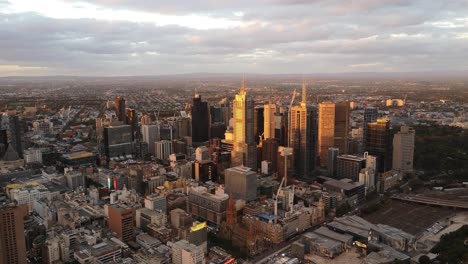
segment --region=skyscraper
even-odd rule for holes
[[[117,96],[114,101],[115,111],[116,111],[116,115],[119,121],[126,122],[126,102],[124,98],[120,96]]]
[[[324,102],[319,105],[319,138],[318,138],[320,162],[321,166],[326,166],[328,159],[328,148],[333,147],[338,148],[341,155],[347,153],[348,145],[349,119],[349,102],[343,102],[336,103],[330,102]]]
[[[386,172],[392,168],[392,140],[390,128],[390,124],[389,120],[385,119],[378,119],[377,122],[370,123],[367,125],[366,146],[365,152],[366,150],[369,155],[376,156],[377,158],[377,172]]]
[[[413,170],[414,148],[415,140],[415,130],[407,126],[401,126],[400,131],[395,134],[393,140],[393,156],[392,165],[393,169],[399,170],[404,173],[411,173]]]
[[[154,155],[155,155],[155,142],[160,140],[159,130],[159,126],[157,125],[142,125],[141,128],[142,137],[143,141],[147,143],[148,144],[149,152]]]
[[[367,107],[364,109],[363,120],[363,150],[367,149],[366,148],[366,142],[368,127],[367,125],[370,123],[376,122],[378,118],[378,108],[374,107]]]
[[[328,161],[328,149],[334,146],[335,121],[335,104],[332,102],[324,102],[319,104],[318,130],[318,152],[320,159],[320,165],[324,167]]]
[[[264,139],[275,138],[275,123],[276,104],[270,103],[264,105]]]
[[[257,174],[249,169],[251,168],[241,166],[233,167],[225,170],[225,192],[233,195],[237,199],[241,199],[245,201],[251,201],[256,199],[257,191]]]
[[[127,125],[123,125],[119,126],[110,126],[104,128],[104,150],[107,157],[111,158],[119,156],[125,156],[133,154],[132,131],[131,126]]]
[[[348,102],[340,102],[335,104],[335,116],[334,139],[334,146],[340,150],[340,154],[347,154],[348,145],[349,127],[349,114],[350,108]]]
[[[239,93],[235,97],[233,104],[233,113],[234,117],[233,132],[233,141],[232,164],[234,166],[244,165],[255,170],[257,169],[256,152],[256,147],[254,129],[254,99],[249,95],[247,93],[244,80],[243,82]]]
[[[126,124],[131,126],[132,132],[132,140],[137,140],[135,139],[139,138],[138,124],[138,116],[135,109],[130,108],[126,108]]]
[[[209,140],[210,121],[208,103],[202,100],[201,95],[196,92],[193,99],[192,116],[192,141],[194,145],[198,145]]]
[[[17,206],[13,203],[0,205],[0,264],[27,264],[26,255],[26,247],[24,229],[24,222],[23,218],[25,214],[21,207]]]
[[[295,175],[302,177],[308,177],[315,168],[316,138],[316,129],[317,123],[316,110],[307,105],[306,85],[304,81],[302,88],[302,100],[300,104],[293,107],[290,111],[289,141],[289,145],[293,150],[294,164],[293,166]]]

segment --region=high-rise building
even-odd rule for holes
[[[167,140],[161,140],[163,141],[159,141],[155,142],[155,155],[156,159],[163,160],[163,161],[168,159],[170,154],[171,154],[172,148],[172,142]]]
[[[415,142],[415,130],[407,126],[401,126],[400,131],[395,134],[393,140],[393,157],[392,166],[394,170],[399,170],[403,173],[411,173],[413,170],[414,148]]]
[[[376,122],[378,118],[378,108],[374,107],[367,107],[364,109],[363,118],[363,150],[367,149],[366,148],[366,142],[368,127],[367,125],[370,123]]]
[[[264,133],[264,107],[262,106],[256,106],[254,112],[254,124],[255,142],[258,144],[260,141],[260,139]]]
[[[302,86],[302,100],[300,104],[293,107],[290,111],[289,142],[289,146],[293,148],[294,164],[293,166],[295,175],[302,177],[308,177],[315,168],[316,155],[317,122],[316,109],[315,109],[307,105],[306,83],[304,82]]]
[[[252,96],[248,95],[246,89],[244,80],[243,82],[240,91],[235,97],[233,104],[233,113],[234,117],[233,130],[233,141],[232,164],[234,166],[244,165],[255,170],[257,169],[257,162],[256,158],[257,150],[255,139],[254,122],[254,101]]]
[[[200,94],[196,93],[193,99],[192,114],[191,112],[192,118],[192,142],[196,145],[208,141],[209,139],[210,120],[208,104],[206,101],[202,101]]]
[[[41,149],[31,148],[24,151],[24,159],[26,164],[42,164],[42,153]]]
[[[276,104],[270,103],[264,105],[264,139],[275,138],[275,123]]]
[[[272,170],[273,172],[277,172],[277,160],[278,154],[279,140],[275,138],[268,138],[263,141],[262,146],[262,161],[267,161],[271,162],[272,166]]]
[[[2,147],[6,150],[10,147],[18,154],[19,158],[23,158],[23,125],[18,115],[0,115],[0,144],[6,146]]]
[[[132,130],[130,125],[122,125],[120,126],[110,126],[104,128],[104,150],[107,157],[111,158],[119,156],[125,156],[133,154]]]
[[[231,168],[225,170],[225,191],[229,194],[233,194],[235,199],[241,199],[245,201],[251,201],[256,199],[257,189],[257,174],[247,167],[239,166]]]
[[[324,167],[328,161],[328,149],[334,146],[335,117],[335,104],[332,102],[324,102],[319,104],[318,130],[318,152],[320,159],[320,165]]]
[[[147,143],[148,144],[149,152],[153,155],[155,155],[155,142],[160,140],[159,131],[159,126],[157,125],[142,125],[141,128],[142,137],[143,141]]]
[[[145,204],[145,208],[147,208],[153,210],[160,210],[165,213],[167,212],[167,203],[166,196],[158,194],[151,194],[147,196],[146,197],[144,202]]]
[[[119,204],[111,204],[108,208],[108,213],[109,217],[108,222],[109,227],[113,232],[117,233],[117,235],[122,241],[126,242],[131,240],[133,232],[133,210],[131,207]]]
[[[359,181],[359,174],[366,166],[366,158],[357,156],[349,155],[340,155],[337,157],[336,168],[336,175],[338,179],[348,178],[354,181]]]
[[[114,103],[116,115],[119,121],[126,122],[126,102],[124,98],[120,96],[117,96],[114,101]]]
[[[328,174],[333,177],[337,176],[336,175],[336,170],[337,158],[339,154],[339,149],[337,148],[329,148],[328,151],[328,162],[327,166]]]
[[[366,147],[365,151],[370,155],[377,157],[377,172],[386,172],[392,168],[392,137],[390,129],[390,124],[389,120],[385,119],[378,119],[377,122],[370,123],[369,122],[367,126],[366,143],[365,142]]]
[[[349,118],[349,102],[343,102],[335,103],[331,102],[324,102],[319,105],[319,135],[318,139],[319,143],[319,153],[321,166],[326,166],[328,161],[328,150],[330,147],[334,147],[338,148],[341,154],[346,154],[348,149]]]
[[[26,246],[24,230],[24,218],[27,209],[25,209],[12,203],[5,204],[0,204],[0,264],[27,264],[26,255]]]
[[[132,140],[137,140],[135,139],[139,138],[138,124],[138,116],[135,109],[127,108],[126,109],[126,124],[131,126],[132,132]]]
[[[338,148],[341,154],[348,154],[348,147],[349,125],[349,120],[350,110],[348,102],[340,102],[335,104],[335,115],[334,138],[334,147]]]

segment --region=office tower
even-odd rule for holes
[[[129,206],[117,204],[112,204],[108,206],[108,216],[109,214],[108,224],[109,228],[114,232],[118,234],[117,235],[122,241],[127,242],[132,239],[133,229],[133,209]]]
[[[251,201],[256,199],[257,187],[257,174],[247,167],[240,166],[231,168],[225,170],[225,192],[234,195],[234,199],[241,199],[245,201]]]
[[[289,146],[293,148],[294,164],[293,166],[295,175],[302,177],[308,177],[315,168],[316,138],[317,136],[316,131],[317,121],[316,111],[313,107],[307,106],[307,98],[305,81],[302,86],[302,100],[300,104],[293,107],[290,111],[289,142]]]
[[[334,147],[338,148],[341,154],[348,154],[348,147],[349,125],[349,119],[350,111],[348,102],[340,102],[335,104],[335,114],[334,119],[335,117],[334,134]]]
[[[184,137],[191,136],[191,122],[190,118],[186,117],[181,117],[177,119],[176,124],[176,138],[179,139],[183,139]]]
[[[210,111],[211,123],[217,123],[222,122],[223,118],[222,117],[222,111],[220,106],[210,106]]]
[[[222,192],[217,192],[214,194],[210,193],[206,187],[200,186],[195,187],[190,187],[188,193],[188,209],[189,213],[196,218],[200,218],[218,226],[220,225],[225,218],[226,210],[229,196]]]
[[[164,213],[168,212],[167,211],[167,203],[166,196],[159,194],[151,194],[147,196],[146,196],[144,201],[145,207],[146,208],[153,210],[160,210]]]
[[[155,142],[155,155],[156,159],[164,161],[168,159],[170,154],[171,154],[172,148],[172,142],[167,140],[161,140],[163,141],[159,141]]]
[[[105,153],[108,158],[112,158],[114,157],[132,155],[133,151],[132,135],[132,131],[131,126],[127,125],[123,125],[119,126],[110,126],[104,128],[104,147]]]
[[[210,181],[219,182],[216,165],[213,161],[209,160],[196,160],[192,165],[192,174],[195,180],[201,182],[205,182]]]
[[[64,175],[66,180],[67,186],[69,188],[72,190],[76,190],[81,187],[85,188],[86,186],[86,182],[85,184],[86,179],[85,175],[80,171],[68,170],[66,167]]]
[[[277,113],[274,114],[275,124],[275,132],[274,137],[280,140],[279,144],[280,146],[284,146],[288,144],[289,140],[288,133],[288,121],[287,114],[277,112]]]
[[[190,243],[200,247],[205,251],[203,252],[207,252],[207,234],[208,234],[206,222],[195,222],[191,228],[190,226],[188,237]]]
[[[232,165],[235,166],[244,165],[255,170],[257,169],[255,136],[254,127],[254,101],[252,96],[248,95],[246,89],[244,80],[243,82],[240,91],[235,97],[233,104],[233,113],[234,117],[233,130],[233,140]]]
[[[275,138],[275,133],[276,123],[275,118],[276,108],[276,104],[270,103],[264,105],[264,139]]]
[[[24,217],[26,212],[23,208],[12,203],[4,203],[0,205],[0,264],[27,264],[26,255],[26,246],[24,230]]]
[[[120,96],[117,96],[114,101],[114,103],[116,115],[119,121],[126,122],[126,102],[124,98]]]
[[[217,123],[213,123],[211,126],[210,131],[211,138],[216,138],[223,139],[225,138],[224,134],[226,131],[227,127],[224,123],[218,122]]]
[[[348,145],[349,119],[349,102],[343,102],[335,103],[331,102],[324,102],[319,105],[319,139],[318,137],[319,145],[319,153],[321,166],[326,166],[328,159],[327,157],[328,153],[328,148],[333,147],[338,148],[340,153],[345,154],[347,153]]]
[[[263,137],[264,131],[264,107],[262,106],[256,106],[254,110],[254,125],[255,141],[258,145],[260,141],[261,136],[262,137]]]
[[[272,166],[272,170],[273,172],[277,172],[277,160],[278,154],[279,140],[275,138],[268,138],[263,141],[262,146],[262,161],[267,161],[271,162]]]
[[[8,145],[7,130],[5,129],[0,129],[0,159],[2,158],[5,153],[6,150]],[[0,121],[0,125],[1,127],[1,123]],[[1,122],[1,118],[0,120]]]
[[[192,113],[191,111],[192,119],[192,142],[196,145],[205,142],[209,140],[209,135],[210,121],[208,103],[202,100],[200,94],[196,93],[193,99]]]
[[[232,108],[229,101],[225,98],[219,102],[219,106],[221,111],[221,122],[225,124],[227,127],[229,124],[229,122],[232,117]]]
[[[385,119],[378,119],[377,122],[369,123],[367,125],[366,143],[366,147],[365,151],[367,151],[369,155],[377,156],[377,172],[386,172],[392,168],[392,137],[390,129],[390,124],[389,120]]]
[[[318,137],[318,152],[320,159],[320,166],[325,167],[328,160],[328,149],[334,146],[335,117],[335,104],[332,102],[324,102],[319,104]]]
[[[204,252],[202,248],[193,244],[191,244],[185,240],[180,240],[174,243],[171,242],[167,244],[172,247],[172,264],[205,264]]]
[[[137,140],[135,139],[139,138],[138,125],[138,116],[135,109],[127,108],[126,109],[126,124],[131,126],[132,132],[132,140]]]
[[[366,166],[366,158],[358,156],[348,155],[340,155],[337,157],[336,168],[336,175],[338,179],[348,178],[354,181],[359,181],[359,174]]]
[[[23,158],[23,134],[22,123],[17,115],[0,115],[0,144],[6,145],[3,147],[6,151],[10,146],[18,154],[19,158]]]
[[[403,173],[411,173],[413,170],[414,148],[415,140],[415,130],[407,126],[401,126],[400,131],[395,134],[393,140],[393,154],[392,169],[399,170]]]
[[[148,144],[148,150],[154,157],[155,153],[155,142],[160,140],[159,130],[159,126],[157,125],[143,125],[141,126],[142,140]]]
[[[337,176],[336,175],[336,166],[337,158],[339,154],[339,149],[337,148],[333,148],[333,147],[328,149],[328,162],[327,166],[328,174],[333,177]]]
[[[378,118],[378,108],[374,107],[368,107],[364,109],[363,120],[363,146],[363,150],[366,150],[366,143],[368,127],[367,125],[370,123],[376,122]]]

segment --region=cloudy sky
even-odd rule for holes
[[[419,1],[403,0],[178,0],[8,0],[0,0],[0,76],[23,75],[151,75],[204,72],[217,73],[300,73],[440,71],[468,71],[468,0]]]

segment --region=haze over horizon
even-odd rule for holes
[[[419,72],[460,73],[468,71],[468,1],[445,1],[438,3],[425,1],[383,0],[364,0],[346,4],[341,1],[308,0],[236,1],[200,1],[164,0],[151,2],[140,0],[99,0],[93,1],[55,0],[30,1],[26,0],[0,0],[0,76],[37,76],[60,75],[89,76],[115,76],[162,75],[196,73],[236,74],[241,73],[264,74],[312,74],[380,72],[385,73]]]

